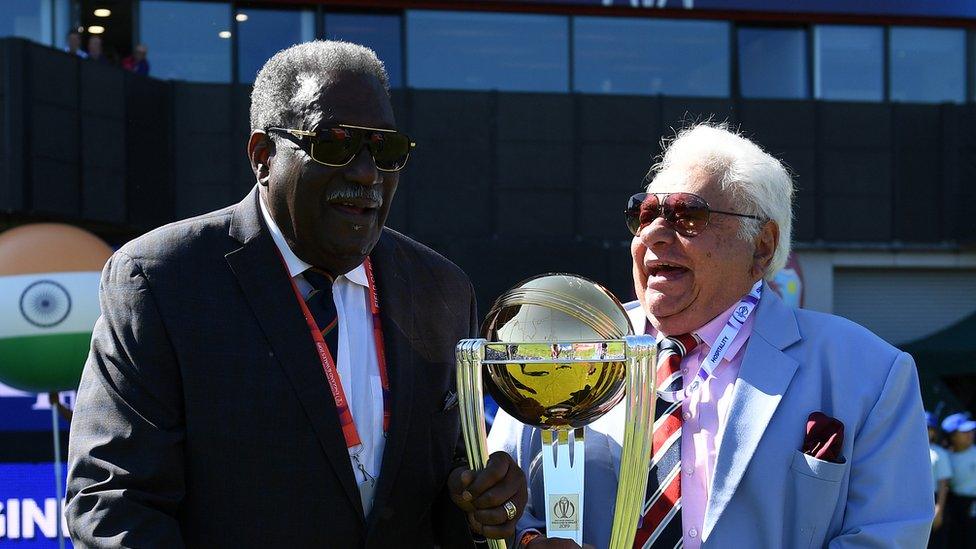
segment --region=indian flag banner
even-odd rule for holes
[[[72,226],[57,224],[24,225],[0,234],[0,357],[0,382],[24,391],[43,392],[75,389],[89,350],[92,328],[99,315],[98,292],[100,272],[112,251],[105,243],[92,234]]]

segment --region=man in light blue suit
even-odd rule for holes
[[[700,125],[680,132],[648,177],[648,192],[633,196],[627,208],[627,223],[634,236],[631,247],[637,301],[626,305],[635,331],[682,342],[672,358],[659,360],[656,434],[646,500],[635,547],[864,548],[925,548],[935,510],[926,434],[917,375],[913,359],[860,326],[839,317],[788,307],[765,283],[784,263],[790,251],[792,180],[783,165],[752,142],[720,126]],[[599,548],[607,546],[615,496],[624,416],[620,405],[587,429],[583,540]],[[489,448],[510,451],[528,475],[530,501],[518,528],[517,543],[532,549],[575,545],[546,538],[539,436],[500,410],[489,438]]]

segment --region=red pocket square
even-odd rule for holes
[[[840,456],[844,438],[844,424],[838,420],[818,411],[810,414],[806,426],[806,434],[802,449],[804,453],[818,459],[835,463],[842,463]]]

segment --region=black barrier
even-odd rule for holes
[[[425,242],[455,261],[474,279],[482,309],[500,291],[528,275],[563,268],[603,281],[624,299],[631,297],[628,234],[620,214],[627,196],[638,190],[643,176],[660,151],[660,140],[690,120],[727,120],[788,164],[797,176],[794,240],[816,246],[912,243],[946,249],[976,242],[976,143],[974,106],[688,98],[639,96],[395,90],[393,100],[399,124],[419,143],[403,176],[388,224]],[[0,53],[0,210],[23,219],[62,219],[88,227],[114,243],[170,221],[210,211],[239,200],[254,183],[244,151],[248,132],[249,86],[161,81],[129,74],[18,39],[2,39]]]

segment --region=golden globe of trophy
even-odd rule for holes
[[[631,548],[644,501],[651,450],[651,431],[654,414],[654,383],[655,341],[647,335],[634,335],[623,306],[607,289],[585,278],[569,274],[547,274],[528,279],[501,295],[491,308],[482,327],[483,339],[462,340],[457,347],[457,383],[463,435],[471,468],[477,471],[485,467],[488,456],[482,391],[485,387],[499,405],[518,421],[541,429],[546,512],[547,536],[572,539],[582,545],[584,486],[584,427],[604,415],[626,397],[626,417],[619,479],[610,544],[613,549]],[[489,540],[494,548],[505,548],[503,540]]]

